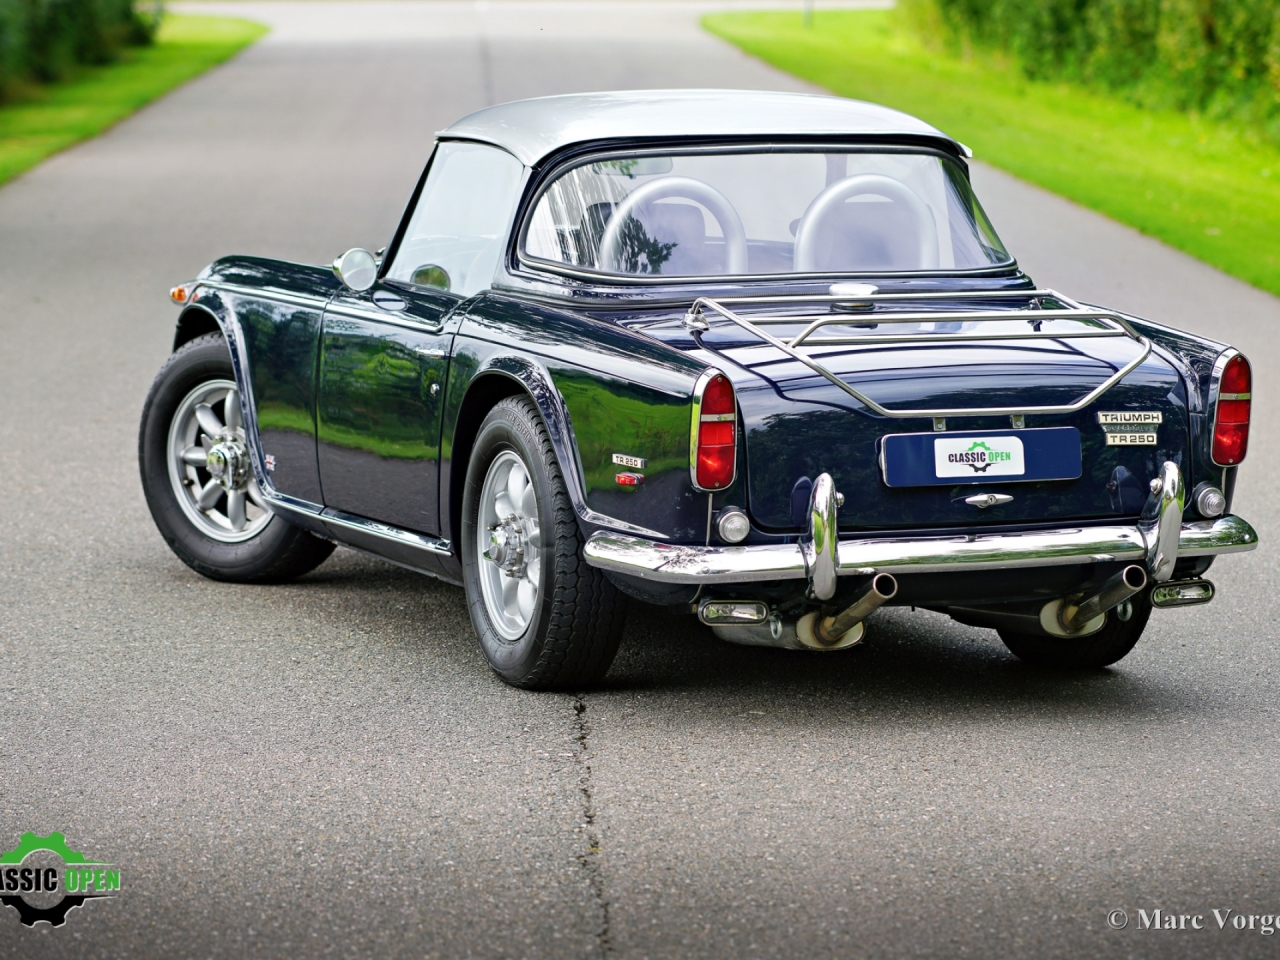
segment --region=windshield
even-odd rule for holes
[[[508,153],[488,145],[465,142],[443,142],[435,152],[426,181],[395,258],[386,275],[388,279],[448,290],[467,297],[490,286],[501,257],[502,245],[523,172],[522,164]]]
[[[958,165],[933,153],[842,151],[781,151],[773,147],[757,151],[617,156],[584,162],[559,175],[541,195],[527,224],[524,255],[571,268],[627,276],[693,277],[762,274],[831,274],[980,269],[1011,262]]]

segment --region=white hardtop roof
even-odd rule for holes
[[[489,107],[462,118],[437,136],[446,139],[467,139],[491,143],[507,150],[530,166],[558,149],[573,144],[614,138],[759,137],[810,135],[920,136],[940,140],[969,155],[968,149],[932,126],[905,113],[874,104],[832,96],[759,91],[705,89],[601,92],[528,99]]]

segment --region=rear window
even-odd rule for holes
[[[702,277],[775,274],[827,274],[973,270],[1011,262],[958,165],[934,153],[843,151],[783,151],[772,149],[595,157],[560,174],[542,192],[524,229],[524,256],[566,268],[621,277]]]

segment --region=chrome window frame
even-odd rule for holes
[[[384,250],[382,259],[378,266],[377,280],[411,291],[432,290],[457,296],[460,302],[466,298],[452,291],[442,291],[438,288],[414,284],[410,281],[394,279],[389,276],[392,266],[399,255],[412,218],[417,208],[442,144],[451,143],[467,143],[488,147],[507,154],[520,163],[522,171],[520,179],[513,192],[512,215],[519,217],[524,216],[523,200],[527,191],[532,169],[507,147],[487,141],[461,136],[438,135],[434,141],[426,163],[399,221],[395,232]],[[493,275],[484,290],[492,290],[503,273],[508,261],[504,253],[500,258]],[[505,251],[509,250],[514,231],[513,220],[507,219],[500,247]]]

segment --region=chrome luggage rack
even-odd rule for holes
[[[1112,311],[1086,306],[1052,290],[980,291],[938,293],[886,293],[853,291],[821,295],[743,297],[716,299],[701,297],[694,301],[682,323],[693,332],[709,331],[708,310],[736,325],[803,364],[879,415],[892,418],[932,418],[937,422],[949,417],[997,416],[1023,417],[1029,414],[1071,414],[1087,407],[1146,360],[1152,349],[1150,342],[1135,331],[1123,316]],[[1127,337],[1142,347],[1138,355],[1085,395],[1069,404],[1046,406],[893,410],[881,405],[839,378],[798,347],[936,343],[1038,339],[1061,340],[1102,337]],[[957,321],[1023,322],[1032,325],[1029,330],[1000,333],[967,333],[936,331],[903,335],[815,336],[823,327]],[[1008,310],[873,312],[877,303],[936,300],[953,302],[958,300],[1026,299],[1033,306]],[[759,317],[749,321],[725,305],[799,305],[808,304],[849,304],[860,312],[814,315],[803,314]],[[1094,321],[1095,328],[1070,331],[1041,330],[1042,323],[1055,320]],[[761,328],[768,325],[793,325],[808,321],[803,330],[787,342]],[[1043,299],[1065,305],[1064,309],[1044,309]]]

